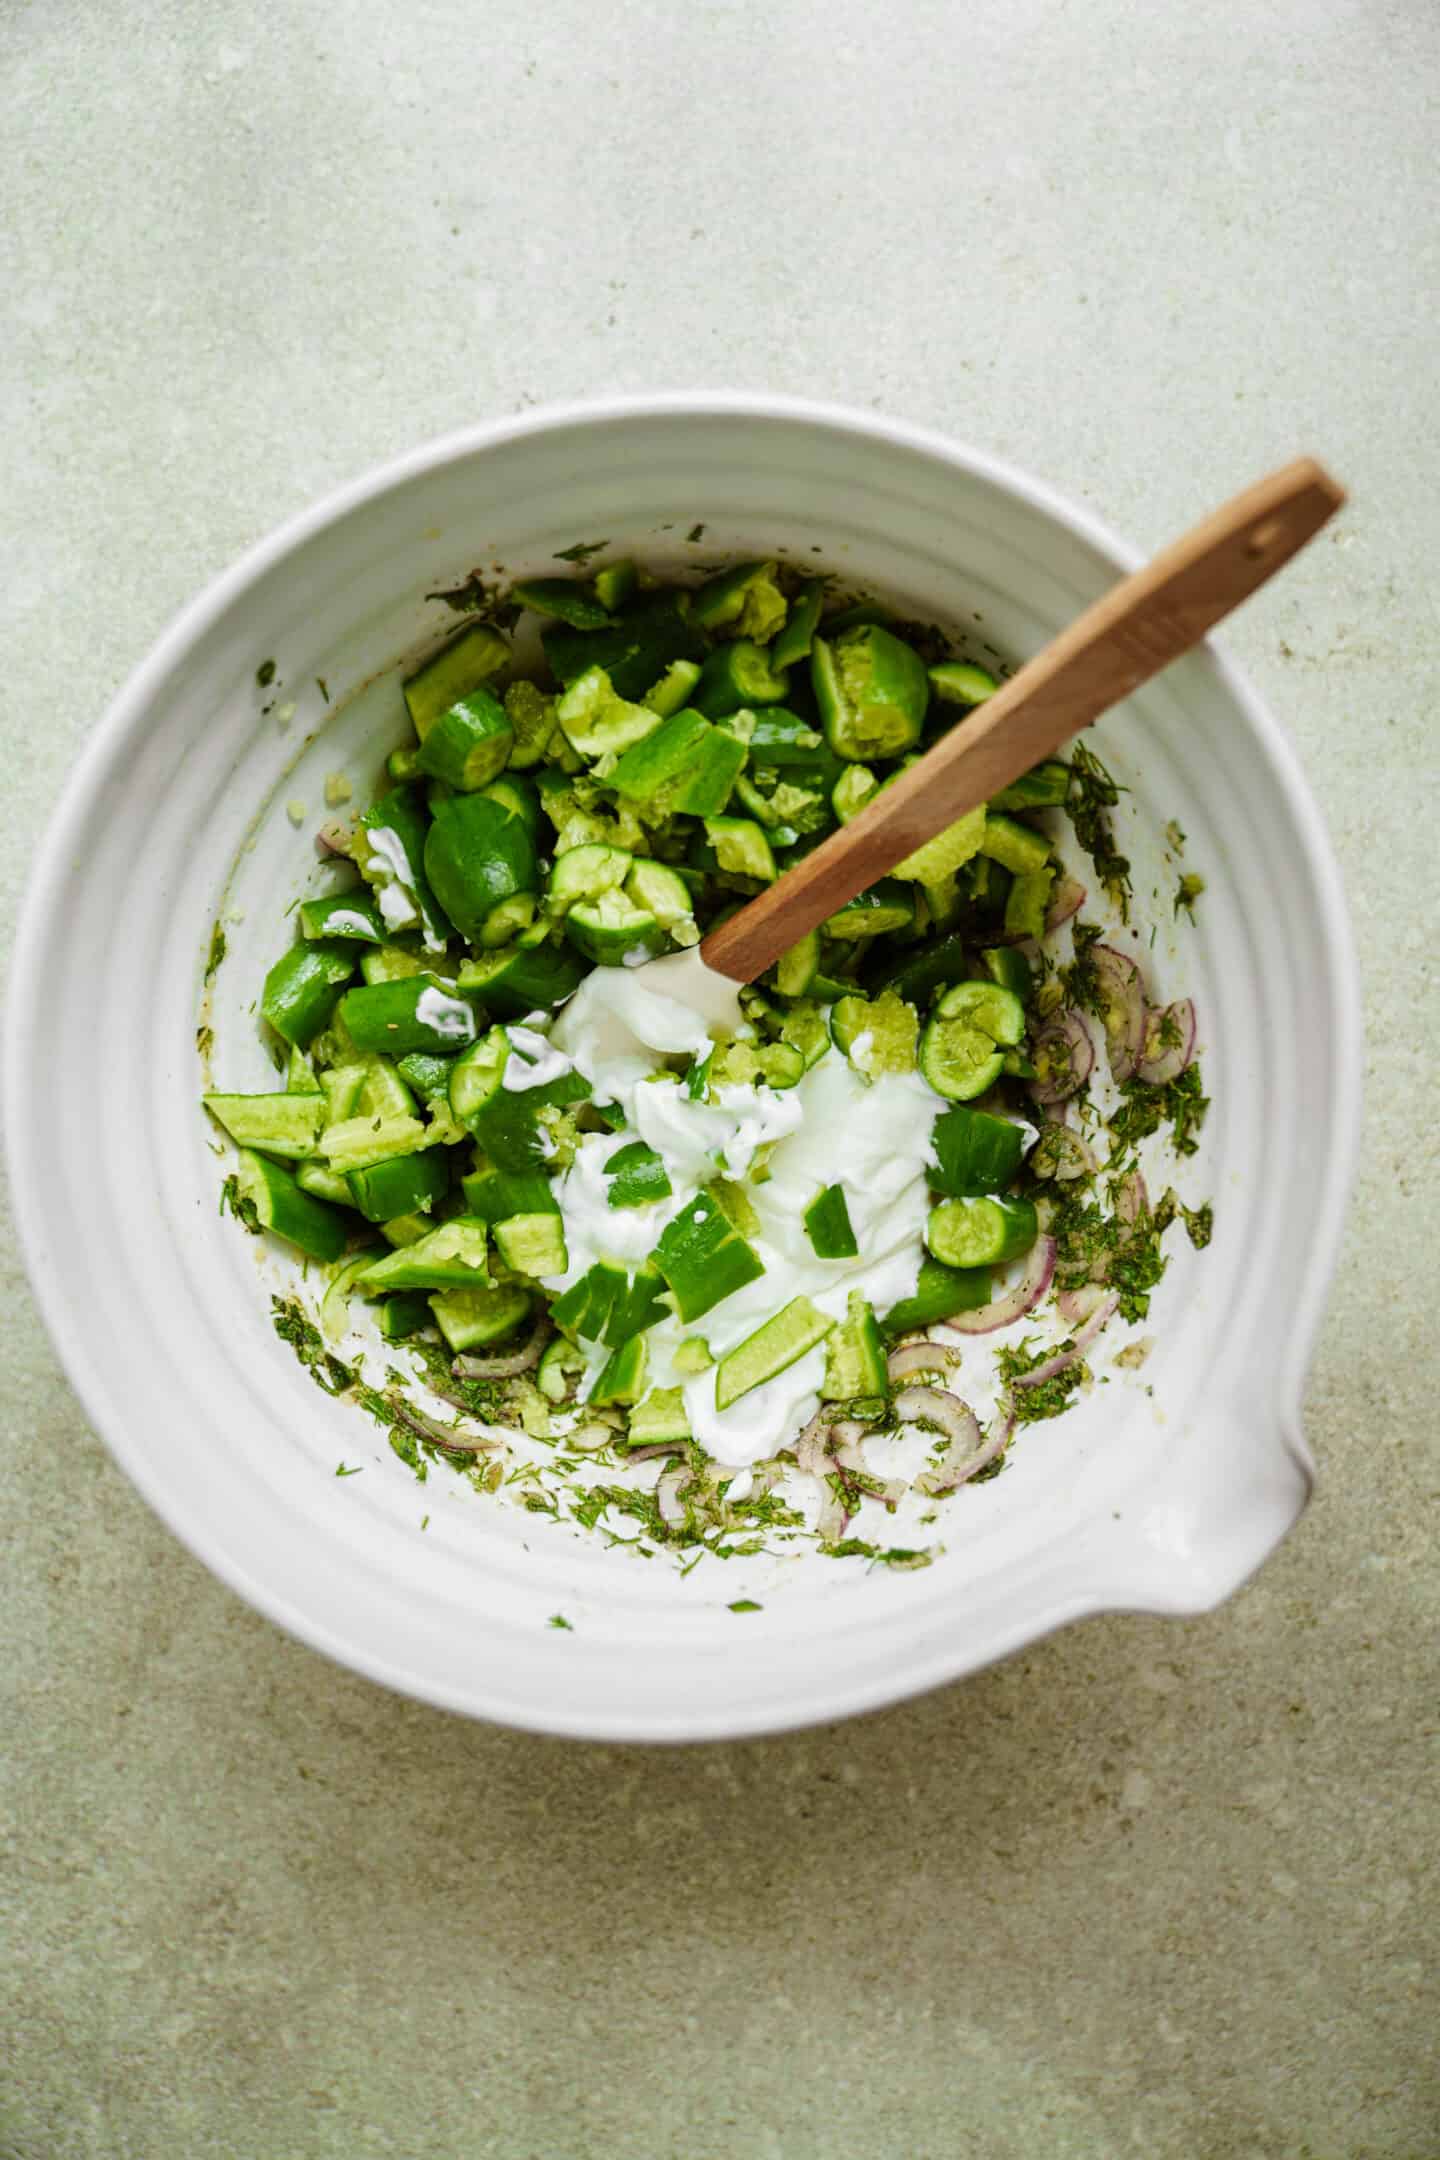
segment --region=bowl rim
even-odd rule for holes
[[[1010,462],[936,430],[833,402],[760,391],[690,389],[560,401],[450,431],[381,462],[325,493],[252,544],[175,614],[119,688],[75,758],[27,869],[14,942],[0,1097],[5,1112],[5,1152],[20,1253],[47,1334],[70,1387],[115,1461],[169,1530],[234,1593],[307,1646],[395,1691],[475,1717],[497,1714],[392,1662],[351,1648],[232,1558],[205,1523],[173,1510],[162,1478],[152,1472],[90,1360],[87,1339],[43,1236],[44,1194],[18,1139],[33,1078],[24,1051],[43,992],[45,930],[61,898],[76,835],[110,766],[140,726],[155,690],[245,591],[310,539],[356,508],[446,465],[537,434],[651,418],[772,420],[824,428],[918,455],[1016,498],[1086,544],[1123,576],[1146,558],[1093,513]],[[1287,801],[1320,904],[1317,924],[1336,1024],[1329,1057],[1333,1105],[1321,1196],[1275,1384],[1275,1414],[1282,1442],[1309,1486],[1315,1474],[1302,1426],[1303,1390],[1339,1249],[1360,1137],[1362,1044],[1358,960],[1340,871],[1326,827],[1294,747],[1266,703],[1215,638],[1200,647],[1270,766]],[[709,1739],[787,1730],[900,1703],[981,1667],[960,1644],[881,1683],[853,1686],[840,1677],[824,1695],[786,1712],[728,1713],[721,1725],[623,1734],[580,1717],[502,1714],[507,1725],[576,1738]],[[980,1664],[988,1665],[1073,1620],[1109,1610],[1140,1610],[1147,1601],[1071,1584],[1026,1620],[999,1632]],[[1204,1611],[1237,1589],[1273,1544],[1197,1605],[1165,1602],[1166,1611]]]

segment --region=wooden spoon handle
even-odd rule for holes
[[[960,816],[997,793],[1194,645],[1303,547],[1344,502],[1344,492],[1316,461],[1303,457],[1232,498],[1138,571],[1120,581],[845,826],[703,940],[700,952],[710,967],[740,983],[754,980],[794,943]]]

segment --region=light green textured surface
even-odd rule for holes
[[[31,841],[104,702],[176,606],[242,547],[320,490],[425,435],[558,396],[699,382],[810,390],[941,426],[1027,464],[1149,543],[1298,447],[1319,450],[1355,490],[1340,524],[1230,636],[1297,739],[1343,854],[1365,963],[1371,1055],[1363,1184],[1309,1400],[1322,1488],[1291,1543],[1225,1611],[1189,1625],[1123,1618],[1089,1624],[970,1684],[837,1731],[680,1753],[553,1744],[448,1720],[334,1671],[241,1609],[159,1529],[88,1432],[35,1329],[11,1240],[4,1263],[6,1873],[0,2083],[2,2160],[285,2160],[346,2155],[852,2160],[1425,2156],[1440,2152],[1435,1945],[1435,1000],[1418,911],[1433,910],[1440,512],[1436,450],[1440,17],[1396,0],[1217,0],[1200,10],[1109,0],[908,0],[903,15],[859,5],[649,0],[212,5],[11,5],[0,44],[0,457],[7,922]]]

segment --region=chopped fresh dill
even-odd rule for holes
[[[263,1234],[257,1208],[253,1201],[241,1193],[238,1177],[233,1174],[222,1183],[219,1211],[222,1217],[228,1210],[250,1234],[258,1236]]]
[[[692,544],[697,543],[701,540],[706,529],[704,522],[698,522],[690,530],[687,535],[687,541]]]
[[[337,1466],[334,1475],[338,1478],[348,1477],[359,1473],[363,1466],[347,1466],[342,1460]]]
[[[1024,1388],[1010,1387],[1009,1401],[1017,1423],[1035,1422],[1059,1416],[1068,1408],[1075,1393],[1089,1377],[1088,1367],[1081,1360],[1036,1385]],[[1040,1345],[1032,1350],[1027,1337],[1014,1347],[1001,1347],[997,1352],[997,1364],[1003,1381],[1009,1384],[1035,1370],[1054,1356],[1072,1347],[1069,1340],[1056,1345]]]
[[[300,1362],[328,1395],[339,1396],[353,1384],[354,1375],[351,1369],[327,1350],[319,1331],[305,1313],[298,1300],[271,1296],[272,1321],[276,1334],[293,1349]]]
[[[213,1048],[214,1038],[213,1031],[209,1025],[203,1025],[196,1030],[195,1043],[198,1054],[203,1058],[209,1056]]]
[[[730,1602],[727,1609],[736,1613],[746,1613],[762,1611],[764,1607],[759,1603],[751,1599],[743,1598]]]
[[[553,559],[582,566],[588,562],[592,557],[605,550],[611,543],[607,538],[593,543],[575,543],[564,549],[555,552]]]
[[[1065,806],[1079,844],[1090,857],[1097,876],[1124,921],[1129,922],[1130,861],[1116,850],[1109,811],[1117,804],[1120,790],[1103,764],[1083,743],[1077,743],[1072,747],[1070,788]]]
[[[439,601],[456,613],[474,617],[478,623],[487,623],[498,628],[506,628],[516,621],[521,611],[519,604],[505,596],[501,588],[477,569],[471,572],[469,578],[455,588],[427,592],[426,599]]]
[[[1211,1104],[1204,1091],[1199,1061],[1194,1061],[1172,1081],[1157,1086],[1134,1077],[1121,1084],[1121,1101],[1108,1123],[1113,1145],[1117,1152],[1156,1132],[1162,1123],[1170,1123],[1175,1153],[1186,1157],[1198,1150],[1198,1137]]]
[[[1183,908],[1193,924],[1195,920],[1194,906],[1196,901],[1206,888],[1206,882],[1202,876],[1191,872],[1182,876],[1179,881],[1174,902],[1173,913],[1177,916]]]
[[[883,1548],[869,1541],[856,1537],[847,1537],[820,1548],[830,1558],[863,1557],[875,1563],[903,1569],[914,1569],[930,1565],[934,1557],[934,1550],[897,1547]]]
[[[218,919],[213,926],[204,979],[208,983],[225,959],[227,947],[224,929]]]
[[[546,1624],[551,1629],[573,1632],[573,1624],[561,1614],[557,1613],[550,1615]]]
[[[315,679],[324,701],[328,706],[330,699],[327,684],[325,679],[317,676]]]
[[[257,667],[255,679],[258,686],[262,688],[267,688],[274,682],[276,674],[276,661],[272,658],[268,658]]]

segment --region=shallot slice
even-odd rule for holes
[[[904,1342],[891,1352],[887,1360],[887,1374],[892,1383],[899,1383],[918,1373],[942,1373],[958,1367],[962,1362],[962,1354],[957,1347],[924,1339]]]
[[[1042,1235],[1031,1250],[1022,1275],[1013,1287],[982,1307],[951,1315],[943,1324],[947,1331],[964,1335],[985,1334],[1011,1324],[1029,1312],[1050,1287],[1055,1268],[1056,1244],[1052,1236]]]
[[[1062,872],[1055,882],[1044,921],[1045,930],[1051,933],[1077,913],[1087,898],[1086,888],[1073,876]]]
[[[1033,1046],[1037,1077],[1029,1083],[1030,1097],[1039,1104],[1048,1107],[1062,1102],[1079,1091],[1089,1078],[1094,1066],[1095,1051],[1088,1029],[1079,1013],[1067,1008],[1056,1014],[1037,1032]]]
[[[975,1424],[975,1435],[980,1444],[967,1456],[954,1456],[942,1462],[936,1470],[922,1473],[914,1482],[914,1490],[928,1497],[937,1497],[957,1489],[1002,1452],[1014,1430],[1015,1420],[1013,1410],[1007,1406],[998,1411],[983,1439],[979,1439],[979,1427]]]
[[[1112,1074],[1117,1081],[1124,1081],[1133,1075],[1142,1050],[1146,1004],[1143,976],[1136,962],[1118,949],[1099,942],[1090,949],[1089,958],[1100,984],[1103,1021]]]
[[[1025,1374],[1017,1376],[1011,1384],[1017,1389],[1037,1387],[1068,1369],[1081,1359],[1091,1344],[1113,1316],[1118,1307],[1118,1293],[1109,1293],[1101,1296],[1068,1345]]]
[[[1193,1000],[1185,998],[1162,1009],[1150,1008],[1144,1015],[1142,1047],[1135,1068],[1138,1077],[1150,1085],[1164,1085],[1176,1079],[1193,1061],[1197,1034],[1197,1017]]]

